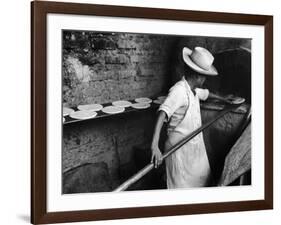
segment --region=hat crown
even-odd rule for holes
[[[205,70],[209,70],[211,67],[213,63],[214,59],[213,55],[206,49],[201,47],[195,47],[190,56],[190,57],[194,63],[198,65],[200,67]]]

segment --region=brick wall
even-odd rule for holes
[[[167,88],[167,79],[169,79],[170,65],[169,57],[176,39],[168,36],[119,33],[74,32],[66,30],[63,34],[63,104],[66,106],[76,106],[80,104],[97,103],[105,103],[123,99],[132,99],[145,96],[151,97],[159,94]]]

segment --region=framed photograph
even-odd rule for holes
[[[36,1],[31,3],[32,48],[31,95],[32,107],[31,132],[31,222],[35,224],[179,215],[269,209],[273,208],[273,16],[163,9]]]

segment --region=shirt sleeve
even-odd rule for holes
[[[186,94],[186,91],[184,87],[180,85],[176,85],[178,86],[175,86],[170,89],[167,97],[161,106],[160,106],[158,111],[162,110],[163,111],[166,113],[168,118],[167,117],[168,121],[172,115],[173,115],[175,111],[186,104],[188,104],[188,98]]]
[[[208,98],[209,94],[209,90],[207,89],[195,88],[195,92],[198,97],[200,100],[204,101]]]

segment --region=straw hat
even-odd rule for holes
[[[212,64],[213,64],[214,58],[212,54],[206,49],[202,47],[195,47],[193,51],[190,49],[186,47],[184,47],[183,50],[183,59],[186,64],[192,69],[197,72],[201,74],[214,76],[217,75],[218,75],[218,73],[216,69]]]

